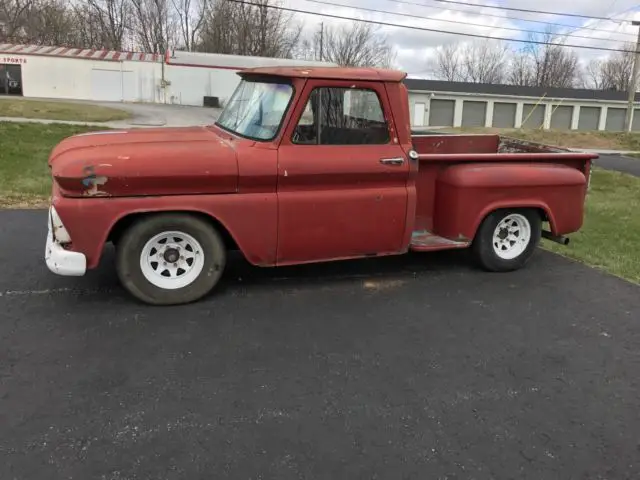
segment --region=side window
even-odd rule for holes
[[[375,91],[366,89],[338,88],[316,88],[311,93],[308,101],[293,134],[292,142],[296,144],[317,145],[345,145],[384,144],[390,141],[389,131],[381,103]]]

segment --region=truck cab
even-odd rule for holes
[[[505,272],[523,267],[533,254],[541,236],[566,243],[565,235],[577,231],[582,225],[591,160],[597,156],[490,135],[413,134],[410,129],[408,96],[403,72],[379,69],[327,67],[309,68],[253,68],[240,72],[241,82],[214,125],[203,127],[143,129],[89,133],[67,138],[54,148],[49,159],[54,184],[45,256],[48,269],[60,275],[83,275],[98,264],[107,241],[116,246],[116,268],[122,285],[136,298],[150,304],[178,304],[196,301],[209,293],[222,277],[229,249],[238,249],[252,265],[267,267],[457,248],[471,248],[481,268]]]

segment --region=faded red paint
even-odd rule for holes
[[[390,82],[397,83],[402,81],[406,77],[406,73],[401,71],[372,68],[332,67],[317,67],[313,66],[303,67],[256,67],[244,69],[242,74],[251,74],[270,75],[291,78],[302,78],[325,79],[347,81],[367,81]]]
[[[572,233],[581,227],[590,161],[597,156],[490,135],[447,135],[411,136],[407,89],[401,82],[405,73],[371,69],[346,69],[330,67],[245,69],[240,76],[262,75],[286,76],[291,79],[295,93],[276,138],[268,142],[257,142],[233,135],[214,125],[207,127],[145,129],[73,136],[60,143],[51,153],[50,162],[54,183],[53,202],[73,241],[69,248],[86,254],[89,269],[98,265],[103,247],[118,222],[129,215],[168,211],[199,212],[222,224],[251,264],[269,266],[405,253],[409,250],[429,250],[468,247],[482,219],[497,207],[535,207],[547,213],[554,235]],[[313,87],[371,87],[381,100],[392,141],[385,145],[331,146],[297,145],[289,140]],[[404,158],[400,166],[381,163],[381,158]],[[414,148],[419,153],[416,160],[409,156]]]
[[[83,196],[86,188],[82,181],[87,180],[90,173],[107,179],[103,189],[109,196],[150,196],[159,195],[236,193],[238,181],[238,167],[236,157],[236,149],[242,142],[233,143],[218,136],[209,129],[201,127],[174,128],[169,136],[166,129],[147,129],[133,130],[126,133],[92,133],[76,136],[63,140],[52,152],[49,162],[54,177],[62,195],[73,197]]]

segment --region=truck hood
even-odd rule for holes
[[[238,167],[236,153],[231,141],[222,138],[206,127],[181,127],[175,128],[135,129],[92,132],[69,137],[60,142],[51,152],[49,162],[53,178],[63,196],[128,196],[209,194],[232,193],[238,190]]]

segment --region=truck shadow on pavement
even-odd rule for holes
[[[469,272],[480,272],[474,263],[468,250],[449,250],[448,251],[421,253],[410,253],[403,255],[319,263],[282,267],[256,267],[247,262],[239,252],[233,252],[229,255],[223,276],[219,284],[203,300],[211,299],[217,296],[232,293],[238,290],[271,288],[276,284],[281,287],[293,286],[302,287],[328,283],[337,286],[343,283],[381,279],[408,278],[424,273]],[[90,288],[109,288],[125,296],[126,292],[119,284],[115,270],[115,250],[109,245],[104,253],[99,266],[96,270],[88,272],[83,285]]]

